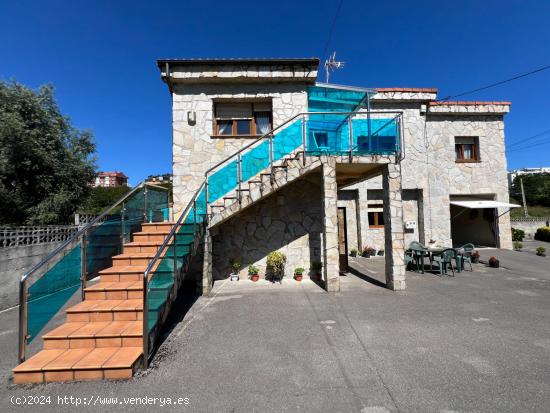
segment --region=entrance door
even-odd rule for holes
[[[339,268],[340,272],[346,272],[348,267],[348,256],[347,239],[346,216],[346,209],[342,207],[339,207],[337,212],[338,220],[338,238],[339,260]]]

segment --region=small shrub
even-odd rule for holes
[[[318,261],[312,261],[310,265],[310,269],[313,273],[317,274],[318,273],[322,270],[323,264],[322,262]]]
[[[275,275],[282,277],[284,274],[284,267],[287,259],[286,255],[282,253],[277,251],[272,251],[267,256],[267,269]]]
[[[295,268],[294,273],[297,275],[302,275],[304,271],[304,268],[300,267],[296,267],[298,268]]]
[[[238,260],[232,259],[230,260],[230,264],[234,274],[238,274],[240,271],[242,267],[241,263]]]
[[[520,250],[524,247],[523,246],[522,242],[518,241],[514,241],[513,244],[514,249],[518,251],[522,251]]]
[[[545,248],[541,246],[542,247],[537,247],[536,250],[536,254],[540,256],[545,256],[546,254],[546,250]]]
[[[350,252],[350,254],[353,258],[354,257],[357,255],[358,250],[356,248],[352,248]]]
[[[550,227],[540,227],[542,228],[538,228],[535,234],[534,238],[541,241],[550,242]]]
[[[523,241],[525,237],[525,231],[518,229],[512,228],[512,240],[515,241]]]
[[[249,265],[248,270],[248,274],[251,275],[258,275],[259,271],[259,270],[256,266],[252,265]]]
[[[471,253],[471,257],[478,258],[480,257],[480,255],[479,251],[475,250]]]

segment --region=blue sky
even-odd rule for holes
[[[155,59],[169,57],[302,57],[321,56],[339,0],[309,2],[287,1],[162,1],[12,1],[0,0],[0,78],[17,80],[34,88],[46,82],[55,85],[60,106],[78,128],[90,128],[95,133],[98,149],[98,164],[101,170],[122,170],[136,183],[149,174],[171,171],[170,99],[166,86],[160,81]],[[372,87],[406,86],[439,88],[440,97],[457,94],[550,64],[550,32],[548,25],[550,1],[402,1],[384,2],[344,0],[328,49],[347,62],[345,67],[330,79],[335,83]],[[511,112],[506,118],[506,139],[510,143],[550,129],[550,69],[514,82],[460,98],[464,100],[509,100],[513,102]],[[508,152],[509,168],[550,165],[550,133],[533,140],[534,146]]]

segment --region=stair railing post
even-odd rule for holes
[[[273,134],[270,134],[269,139],[269,152],[270,172],[270,182],[273,183],[274,181],[274,172],[273,161],[274,157],[273,148]]]
[[[123,248],[125,241],[125,212],[126,212],[125,208],[125,204],[123,201],[122,205],[121,214],[121,233],[120,237],[121,245],[121,253],[123,252]]]
[[[351,113],[348,117],[349,140],[349,160],[350,164],[352,162],[353,154],[353,138],[352,119],[352,115]]]
[[[81,272],[80,276],[81,286],[81,297],[83,301],[85,298],[85,291],[87,279],[87,253],[88,231],[84,231],[81,241]]]
[[[208,217],[209,211],[208,212],[209,204],[209,191],[208,180],[208,176],[209,175],[205,174],[205,211],[206,217]]]
[[[178,277],[177,258],[177,230],[174,234],[173,251],[173,271],[174,283],[175,285],[178,281]]]
[[[196,204],[196,200],[194,200],[193,203],[193,236],[195,236],[196,229],[197,217]]]
[[[143,212],[144,222],[147,222],[147,208],[148,192],[147,188],[144,184],[143,192],[144,190],[144,210]]]
[[[145,369],[149,368],[148,367],[149,359],[149,341],[148,318],[148,284],[147,280],[148,276],[148,272],[145,270],[143,278],[143,331],[142,335],[143,341],[143,364]]]
[[[307,165],[306,164],[306,118],[305,116],[307,115],[302,115],[302,146],[303,166]]]
[[[237,198],[240,205],[242,200],[241,196],[242,190],[241,192],[242,170],[242,162],[241,153],[239,152],[237,156]]]
[[[22,279],[19,284],[19,326],[18,349],[18,355],[19,363],[25,362],[26,357],[27,333],[27,325],[28,307],[27,300],[28,302],[26,279]]]

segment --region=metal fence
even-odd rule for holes
[[[0,248],[33,245],[65,241],[72,237],[78,230],[78,226],[23,226],[19,227],[0,227]]]

